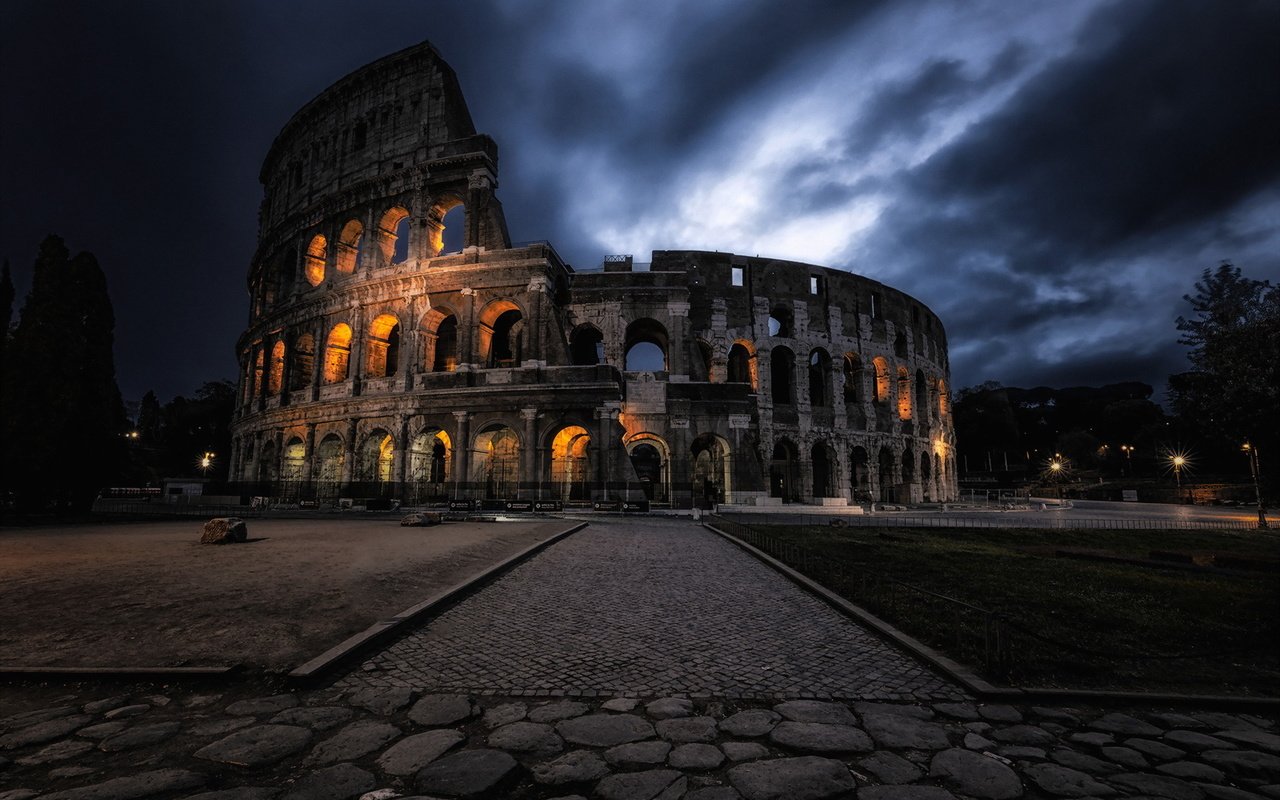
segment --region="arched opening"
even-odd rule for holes
[[[711,382],[713,379],[713,350],[710,344],[702,340],[696,341],[696,349],[698,360],[695,366],[695,374],[691,376],[693,380]]]
[[[325,436],[317,447],[315,457],[315,472],[317,481],[326,484],[333,486],[341,481],[343,468],[344,456],[343,442],[339,436],[331,433]]]
[[[523,316],[518,306],[508,300],[501,300],[490,303],[480,313],[479,335],[481,356],[488,367],[511,367],[519,364],[520,356],[520,337],[523,327]]]
[[[923,489],[923,496],[924,502],[932,502],[935,500],[932,482],[931,456],[926,452],[921,454],[920,461],[920,476]]]
[[[918,409],[921,425],[928,423],[928,412],[930,407],[928,395],[928,384],[922,371],[917,370],[915,377],[915,409]]]
[[[425,360],[424,370],[434,372],[450,372],[456,370],[458,363],[458,319],[448,308],[435,308],[425,315],[421,323],[424,330],[425,351],[423,355]]]
[[[792,405],[794,401],[794,355],[788,347],[774,347],[770,354],[771,395],[774,405]]]
[[[868,463],[868,453],[862,446],[854,446],[850,452],[850,488],[852,496],[855,500],[868,497],[869,486]]]
[[[793,333],[793,311],[785,305],[777,305],[771,310],[768,324],[770,337],[791,337]]]
[[[878,456],[878,477],[880,493],[880,501],[885,502],[892,502],[895,498],[895,489],[897,482],[894,454],[891,449],[886,446],[880,449]]]
[[[912,448],[908,446],[903,450],[901,464],[901,482],[904,484],[910,484],[915,482],[915,460]],[[906,501],[907,497],[902,499]]]
[[[269,439],[262,446],[258,461],[258,481],[265,484],[274,484],[278,478],[278,468],[275,443]]]
[[[882,357],[877,357],[873,359],[873,366],[875,374],[875,389],[874,402],[881,404],[887,404],[890,392],[890,378],[888,365],[886,360]]]
[[[337,245],[336,270],[341,273],[348,274],[353,273],[359,264],[364,231],[364,226],[357,220],[351,219],[342,228]]]
[[[264,384],[265,362],[265,353],[261,346],[255,347],[255,353],[253,365],[253,385],[255,392],[259,395],[264,394],[266,389]]]
[[[843,359],[843,369],[844,385],[843,390],[844,402],[848,404],[857,404],[861,402],[862,386],[862,366],[860,357],[854,353],[846,353]]]
[[[833,496],[832,465],[827,446],[823,443],[819,442],[814,444],[811,453],[811,462],[813,481],[813,496],[820,498]]]
[[[281,476],[283,481],[295,484],[300,483],[304,480],[305,456],[305,445],[302,439],[297,437],[292,437],[284,447],[283,452]]]
[[[669,344],[668,335],[665,327],[655,320],[646,318],[633,321],[627,327],[624,340],[625,346],[624,370],[629,371],[659,372],[668,369],[667,356]]]
[[[459,203],[451,208],[442,216],[441,220],[443,227],[441,231],[441,255],[461,253],[465,245],[465,231],[466,211],[465,206]]]
[[[692,490],[694,503],[699,507],[708,508],[715,504],[724,502],[731,489],[730,482],[730,449],[728,443],[713,434],[703,434],[694,439],[691,448],[693,460]]]
[[[937,381],[938,405],[939,416],[945,418],[949,413],[950,404],[948,391],[946,383],[944,379],[939,378]]]
[[[473,449],[474,456],[473,479],[480,488],[485,499],[516,498],[518,489],[520,442],[514,431],[505,426],[495,425],[486,429],[475,437]]]
[[[665,473],[667,465],[659,447],[648,441],[643,440],[633,445],[629,451],[630,460],[645,497],[651,501],[667,502],[667,494]]]
[[[315,359],[315,341],[313,336],[308,333],[297,337],[294,344],[290,374],[290,391],[296,391],[304,389],[310,384],[313,375]]]
[[[808,383],[810,404],[814,407],[826,407],[831,405],[831,377],[830,358],[826,351],[819,348],[812,351],[809,358],[808,371]]]
[[[895,337],[894,346],[894,351],[896,356],[903,359],[907,358],[908,354],[907,345],[907,339],[905,335],[902,331],[898,331]]]
[[[400,347],[400,325],[397,318],[390,314],[384,314],[375,318],[369,328],[366,356],[366,376],[371,378],[390,377],[397,373]]]
[[[304,272],[307,280],[313,287],[322,283],[325,277],[327,250],[327,238],[320,234],[316,234],[311,240],[307,249]]]
[[[411,443],[409,455],[409,474],[414,492],[421,499],[438,499],[446,496],[445,484],[449,481],[449,472],[452,461],[452,441],[446,432],[436,429],[428,429],[418,434]]]
[[[360,452],[359,465],[359,480],[377,483],[389,483],[392,479],[392,473],[395,455],[394,439],[387,431],[379,429],[370,433],[365,440]]]
[[[590,442],[590,435],[582,426],[568,426],[559,431],[551,443],[551,480],[554,487],[555,497],[563,501],[586,501],[589,497],[588,483],[590,470],[587,448]]]
[[[408,210],[396,205],[385,212],[379,222],[378,229],[381,250],[384,261],[389,264],[399,264],[408,260],[409,252],[410,216]]]
[[[272,395],[280,394],[283,384],[286,355],[286,347],[283,340],[277,340],[272,347],[271,358],[267,376],[267,394]]]
[[[352,332],[350,326],[345,323],[339,323],[332,328],[327,338],[325,352],[324,372],[323,379],[326,384],[340,383],[347,380]]]
[[[798,484],[796,472],[797,451],[795,447],[789,440],[778,440],[773,449],[769,472],[769,482],[770,496],[782,499],[784,503],[794,502],[798,500]]]
[[[897,383],[897,400],[899,419],[904,420],[910,420],[912,416],[911,378],[906,368],[899,366],[898,370]]]
[[[754,390],[756,386],[755,365],[754,354],[748,346],[741,342],[735,342],[729,350],[727,365],[727,380],[731,383],[750,383]]]
[[[572,364],[579,366],[595,365],[604,363],[604,346],[602,333],[593,325],[586,324],[577,326],[570,334],[570,351]]]

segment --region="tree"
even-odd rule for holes
[[[1276,453],[1280,414],[1280,287],[1244,277],[1240,269],[1225,261],[1215,270],[1205,269],[1193,295],[1184,295],[1195,316],[1177,318],[1177,329],[1183,333],[1178,342],[1189,347],[1188,356],[1192,370],[1169,377],[1172,405],[1184,420],[1211,435],[1228,438],[1237,444],[1248,440],[1262,446],[1265,452]]]
[[[20,507],[30,509],[86,507],[100,486],[116,478],[125,461],[124,438],[126,419],[115,377],[113,350],[114,316],[101,269],[92,254],[81,253],[72,258],[60,237],[50,236],[42,243],[34,268],[31,286],[4,358],[4,439],[7,451],[3,463],[5,488],[12,490]]]

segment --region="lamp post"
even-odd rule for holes
[[[1182,468],[1186,463],[1186,459],[1183,455],[1175,454],[1170,458],[1174,471],[1177,490],[1177,495],[1180,502],[1182,497],[1180,476]]]
[[[1058,501],[1060,505],[1062,501],[1062,495],[1060,481],[1060,477],[1062,473],[1063,465],[1060,457],[1056,457],[1049,463],[1050,474],[1054,482]]]
[[[1131,474],[1132,470],[1131,465],[1131,457],[1135,448],[1128,445],[1121,445],[1121,448],[1125,455],[1126,463],[1126,470],[1124,470],[1125,474]]]
[[[1258,528],[1263,529],[1269,528],[1260,491],[1260,466],[1258,449],[1246,441],[1241,448],[1245,453],[1249,461],[1254,485],[1258,516]]]

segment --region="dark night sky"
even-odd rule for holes
[[[1081,385],[1137,378],[1158,385],[1186,362],[1173,323],[1201,270],[1229,258],[1252,277],[1280,280],[1280,4],[1272,0],[805,2],[581,0],[577,2],[78,2],[10,0],[0,38],[0,253],[12,262],[21,302],[38,243],[50,231],[97,255],[107,275],[117,315],[116,359],[121,390],[131,400],[153,387],[162,400],[235,372],[233,345],[247,318],[246,271],[256,241],[257,171],[277,130],[307,100],[357,66],[430,38],[459,75],[478,129],[499,141],[502,197],[514,240],[550,239],[569,262],[588,268],[606,254],[700,247],[838,266],[885,281],[918,297],[940,314],[949,332],[954,388],[994,379],[1009,385]]]

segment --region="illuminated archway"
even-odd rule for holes
[[[316,448],[315,459],[315,468],[316,480],[321,483],[336,486],[341,481],[344,461],[344,449],[341,437],[334,433],[330,433],[324,437]]]
[[[875,376],[875,387],[874,402],[878,404],[887,404],[890,395],[891,387],[888,363],[884,357],[876,357],[872,360]]]
[[[302,439],[297,437],[292,437],[285,446],[283,452],[281,477],[284,482],[299,483],[304,479],[305,454],[305,445]]]
[[[286,355],[286,347],[283,340],[277,340],[273,346],[267,377],[267,395],[275,395],[280,393],[283,383]]]
[[[409,249],[410,217],[408,209],[395,205],[383,214],[378,224],[378,236],[380,249],[384,262],[393,265],[408,261]]]
[[[409,453],[409,478],[414,490],[422,499],[444,497],[446,493],[445,486],[450,478],[453,450],[451,439],[445,431],[432,428],[419,433],[412,441]]]
[[[523,328],[523,315],[519,306],[510,300],[491,301],[479,314],[479,336],[480,354],[485,364],[490,367],[509,367],[518,365],[520,357],[520,339]]]
[[[359,264],[360,253],[364,232],[364,227],[358,220],[352,219],[344,225],[339,236],[337,247],[336,268],[338,272],[348,274],[353,273]]]
[[[562,500],[584,500],[588,499],[589,459],[587,449],[590,443],[590,435],[583,427],[574,425],[566,427],[559,431],[552,441],[551,452],[551,481],[555,488],[555,496]]]
[[[667,502],[669,498],[669,450],[664,440],[651,434],[642,434],[630,440],[626,445],[630,461],[645,497],[653,502]]]
[[[305,277],[313,287],[322,283],[325,277],[327,250],[327,238],[321,234],[316,234],[309,243],[305,260]]]
[[[712,504],[725,502],[729,497],[732,490],[731,480],[730,449],[728,442],[715,434],[702,434],[693,440],[691,447],[693,458],[692,492],[695,504],[704,505],[708,507]]]
[[[394,376],[397,372],[398,367],[400,343],[400,325],[397,318],[390,314],[382,314],[373,320],[369,328],[366,356],[366,376],[373,378]]]
[[[360,452],[359,462],[359,479],[363,481],[382,483],[390,482],[392,478],[395,453],[395,440],[386,430],[378,429],[371,432],[366,438]]]
[[[899,366],[898,370],[897,383],[897,397],[898,415],[901,420],[910,420],[912,416],[912,384],[909,372],[905,367]]]
[[[323,381],[327,384],[341,383],[347,380],[350,355],[350,348],[352,333],[350,326],[345,323],[339,323],[331,329],[326,342]]]
[[[740,340],[735,342],[729,350],[727,362],[728,383],[749,383],[754,391],[757,387],[756,360],[754,349],[750,343]]]
[[[518,492],[520,441],[514,430],[504,426],[496,425],[488,428],[475,437],[472,451],[474,456],[473,481],[479,485],[485,498],[514,498]]]

